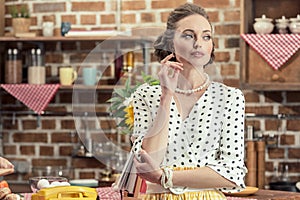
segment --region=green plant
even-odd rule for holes
[[[30,14],[28,8],[26,6],[22,5],[20,8],[15,5],[10,8],[10,13],[13,19],[14,18],[30,18]]]
[[[110,111],[112,116],[118,119],[120,119],[120,122],[116,125],[122,130],[120,131],[124,134],[131,134],[132,132],[133,124],[134,120],[133,111],[133,104],[132,100],[133,96],[132,95],[135,91],[142,83],[137,83],[136,85],[132,86],[130,84],[130,78],[128,78],[125,83],[124,88],[118,88],[114,89],[113,93],[112,98],[107,101],[107,102],[111,103],[111,107],[110,105],[109,110]],[[148,84],[151,85],[159,85],[159,80],[156,79],[149,75],[144,75],[146,74],[142,73],[143,81]]]

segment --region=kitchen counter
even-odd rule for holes
[[[265,190],[259,189],[255,194],[248,196],[244,197],[240,197],[240,199],[247,199],[264,200],[300,200],[300,193],[295,192],[291,192],[274,190]],[[230,197],[229,195],[228,197]],[[232,199],[234,199],[233,197]]]

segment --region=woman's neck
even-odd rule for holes
[[[191,89],[196,88],[203,84],[206,80],[205,72],[204,72],[203,68],[199,69],[195,67],[184,67],[183,65],[184,70],[182,71],[181,72],[179,76],[178,81],[177,87],[181,89]]]

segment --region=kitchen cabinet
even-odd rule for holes
[[[245,89],[259,90],[263,91],[266,90],[271,91],[276,90],[280,91],[299,90],[300,86],[300,51],[296,52],[288,61],[277,70],[273,68],[251,47],[241,38],[240,41],[240,60],[241,64],[240,73],[241,87]],[[275,26],[275,20],[284,16],[287,18],[295,18],[300,11],[300,5],[298,1],[292,0],[280,0],[276,1],[270,0],[241,0],[241,34],[254,34],[253,22],[254,24],[256,18],[260,18],[264,13],[268,18],[272,18]],[[276,27],[271,34],[278,34]]]

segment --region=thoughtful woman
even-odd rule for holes
[[[212,37],[213,31],[206,12],[201,7],[187,3],[177,8],[170,13],[165,31],[155,42],[155,54],[161,64],[161,68],[158,74],[160,85],[151,86],[145,83],[137,89],[134,95],[134,117],[133,150],[136,156],[134,162],[139,176],[147,181],[147,192],[146,199],[226,199],[222,192],[233,192],[241,190],[245,187],[244,182],[244,177],[247,171],[244,162],[244,97],[241,91],[218,82],[213,82],[205,72],[204,68],[214,60],[214,45]]]

